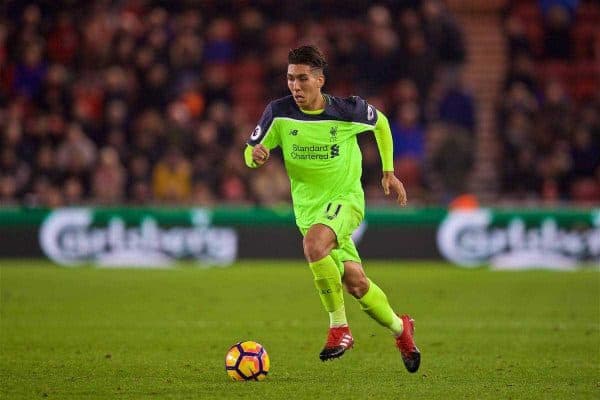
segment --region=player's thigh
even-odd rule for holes
[[[304,235],[303,244],[305,255],[309,260],[322,258],[331,252],[337,245],[336,233],[334,232],[332,228],[324,224],[316,223],[311,226]]]

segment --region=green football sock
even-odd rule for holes
[[[330,322],[330,327],[337,327],[349,325],[347,323],[346,313],[345,311],[345,307],[342,303],[342,305],[340,308],[335,311],[331,312],[329,312]]]
[[[313,273],[315,285],[317,289],[323,305],[326,311],[330,312],[330,320],[331,326],[341,326],[347,324],[344,306],[344,301],[342,288],[341,275],[334,259],[329,255],[315,262],[308,263]]]
[[[369,288],[365,295],[362,298],[358,299],[362,310],[381,325],[391,330],[395,335],[399,335],[402,333],[403,325],[402,321],[393,311],[384,292],[375,284],[369,279]]]

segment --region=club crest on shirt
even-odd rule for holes
[[[330,142],[336,142],[337,140],[337,131],[338,127],[336,126],[332,126],[330,130]]]

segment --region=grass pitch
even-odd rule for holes
[[[500,272],[451,268],[445,264],[366,262],[368,275],[382,287],[398,311],[410,313],[416,319],[416,341],[422,352],[422,366],[417,374],[406,373],[389,334],[361,312],[357,303],[347,296],[347,309],[356,347],[339,360],[322,364],[317,357],[325,338],[328,319],[313,288],[310,270],[301,262],[246,262],[224,269],[198,269],[185,264],[174,270],[116,270],[56,268],[40,261],[18,262],[0,261],[0,347],[0,397],[8,399],[58,398],[175,399],[457,399],[580,399],[600,397],[600,275],[596,270],[567,273],[542,271]],[[265,382],[230,382],[224,370],[224,356],[230,344],[249,339],[263,343],[271,356],[272,368]]]

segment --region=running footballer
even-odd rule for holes
[[[416,372],[420,364],[420,353],[414,342],[414,321],[407,315],[398,316],[392,309],[384,292],[365,275],[360,258],[351,236],[364,217],[364,194],[361,184],[362,158],[356,135],[369,131],[374,133],[382,163],[382,187],[386,196],[392,191],[396,193],[398,203],[403,207],[407,200],[403,185],[394,175],[392,137],[387,117],[359,97],[340,98],[321,92],[325,81],[324,70],[327,64],[319,49],[314,46],[301,46],[290,51],[288,55],[287,81],[291,95],[272,101],[266,108],[257,126],[251,135],[244,153],[246,164],[251,168],[261,167],[269,158],[270,150],[280,146],[291,185],[291,192],[296,222],[303,236],[304,255],[314,276],[314,282],[324,307],[329,314],[330,324],[326,343],[319,356],[323,361],[340,357],[353,346],[354,341],[346,317],[343,294],[343,286],[358,301],[361,307],[369,316],[392,332],[406,369],[410,372]]]

